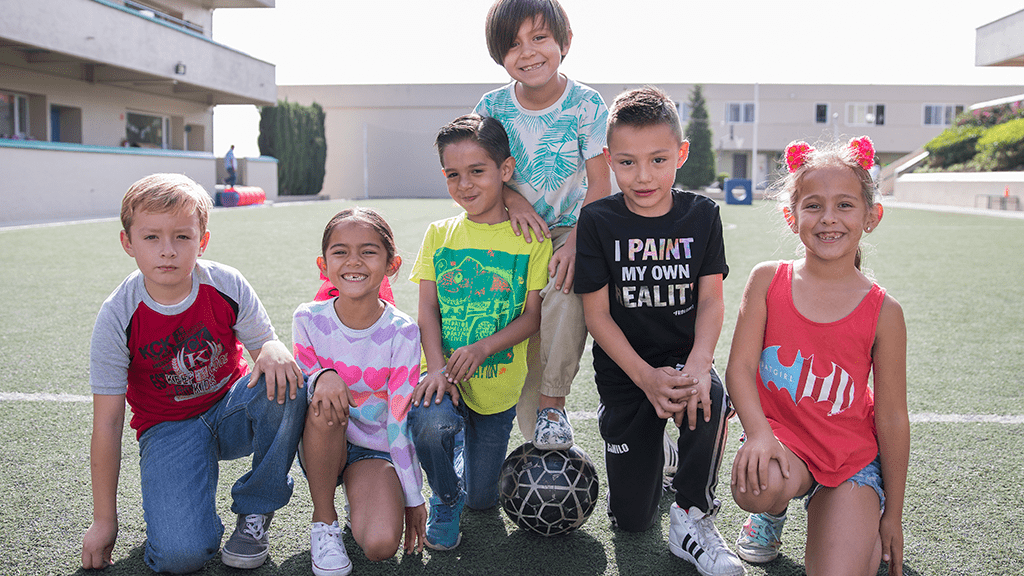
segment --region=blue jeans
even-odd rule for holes
[[[515,415],[515,406],[496,414],[484,415],[473,412],[462,400],[456,407],[447,393],[440,404],[431,403],[426,407],[414,404],[409,413],[409,430],[413,440],[417,456],[425,472],[432,491],[447,505],[453,505],[463,491],[467,494],[467,506],[473,509],[488,509],[498,504],[498,480],[502,464],[506,456],[509,437]],[[464,470],[457,470],[455,463],[456,435],[464,429],[465,435],[464,453]]]
[[[254,388],[246,388],[250,379],[247,375],[235,383],[224,397],[204,414],[187,420],[162,422],[145,431],[139,440],[143,510],[148,531],[144,560],[155,572],[195,572],[219,551],[224,529],[216,510],[215,500],[220,460],[230,460],[253,454],[252,468],[232,485],[232,511],[237,514],[269,513],[282,507],[290,500],[294,484],[289,473],[304,426],[307,403],[301,394],[296,400],[287,399],[283,405],[267,399],[263,377]]]

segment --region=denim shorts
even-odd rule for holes
[[[880,509],[884,511],[885,504],[884,483],[881,475],[880,460],[880,454],[874,460],[846,481],[859,486],[867,486],[873,488],[880,500]],[[825,487],[815,481],[810,489],[804,497],[804,504],[805,510],[809,505],[811,498],[820,490]]]
[[[363,447],[347,441],[347,455],[345,467],[347,467],[362,460],[371,459],[381,459],[393,464],[391,453]],[[304,464],[304,452],[300,441],[298,452],[298,462],[304,474],[306,474],[306,470]],[[343,482],[343,475],[339,475],[337,481],[336,485],[340,486]]]

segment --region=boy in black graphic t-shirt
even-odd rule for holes
[[[657,518],[664,458],[661,441],[668,417],[680,427],[678,471],[673,482],[677,498],[670,511],[670,550],[695,565],[703,575],[744,574],[743,565],[723,541],[713,523],[720,502],[714,496],[731,406],[711,361],[725,315],[721,284],[728,273],[718,206],[706,197],[672,189],[676,170],[685,161],[689,147],[681,133],[674,103],[657,89],[645,88],[623,93],[614,102],[609,115],[607,156],[621,193],[597,201],[583,208],[578,225],[575,290],[582,295],[587,326],[594,339],[594,365],[600,398],[599,427],[606,444],[606,464],[609,486],[609,511],[619,528],[637,532],[651,527]]]

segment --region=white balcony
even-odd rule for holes
[[[44,75],[116,87],[210,105],[225,104],[274,104],[276,100],[275,66],[210,40],[207,27],[150,10],[139,9],[139,4],[113,0],[32,0],[5,3],[0,21],[0,64]],[[205,7],[273,7],[273,0],[208,0],[200,4]]]

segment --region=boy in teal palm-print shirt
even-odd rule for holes
[[[486,24],[487,45],[492,58],[510,74],[512,82],[483,96],[474,112],[500,120],[508,134],[516,169],[503,195],[514,230],[530,240],[529,227],[537,237],[550,236],[554,252],[548,267],[549,281],[540,294],[543,298],[539,336],[531,340],[528,357],[529,373],[516,411],[522,435],[545,449],[563,449],[573,445],[572,430],[565,413],[565,400],[578,369],[587,336],[581,298],[572,291],[576,253],[576,225],[581,207],[609,194],[611,187],[608,164],[602,158],[607,120],[607,107],[598,92],[557,72],[573,38],[566,14],[556,0],[497,0],[488,13]]]

